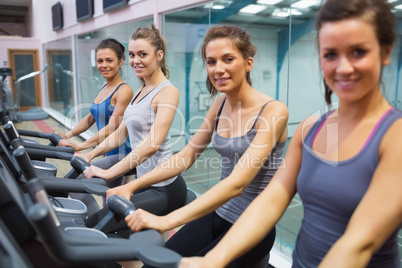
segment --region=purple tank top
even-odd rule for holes
[[[266,187],[281,164],[283,159],[284,149],[286,141],[276,143],[276,144],[267,158],[263,166],[243,192],[241,195],[233,198],[216,210],[216,212],[220,217],[233,224],[247,207]],[[217,153],[221,154],[221,161],[222,171],[221,180],[222,180],[229,176],[232,172],[237,163],[249,147],[257,133],[256,125],[262,112],[269,102],[264,104],[256,118],[252,127],[247,133],[241,136],[228,138],[220,136],[217,132],[217,129],[221,112],[226,99],[225,99],[222,104],[215,120],[215,126],[211,140],[213,146]]]
[[[351,216],[368,188],[379,161],[378,156],[379,147],[383,137],[389,128],[394,122],[402,117],[402,112],[392,108],[382,117],[373,130],[362,149],[353,157],[344,161],[335,162],[322,159],[316,155],[312,149],[312,143],[328,114],[322,116],[309,131],[303,143],[301,168],[297,180],[297,189],[304,207],[304,215],[301,228],[297,237],[295,249],[293,253],[293,267],[317,267],[330,248],[340,237],[344,232]],[[368,267],[400,267],[400,263],[397,242],[397,229],[372,258]]]

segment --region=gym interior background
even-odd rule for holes
[[[89,112],[89,107],[104,80],[97,71],[94,49],[101,40],[107,37],[117,38],[127,48],[129,37],[136,28],[155,23],[167,40],[167,62],[171,75],[170,80],[180,90],[181,98],[179,108],[171,130],[174,151],[180,150],[200,125],[211,102],[205,84],[206,74],[199,51],[205,33],[213,25],[237,25],[252,34],[252,42],[258,47],[254,67],[251,73],[253,87],[285,103],[289,108],[289,139],[302,119],[313,114],[321,114],[327,110],[317,54],[316,33],[314,26],[315,15],[322,0],[224,0],[216,1],[194,0],[59,0],[2,0],[0,4],[0,67],[9,67],[14,71],[7,81],[15,91],[13,81],[30,72],[45,70],[41,75],[26,81],[21,91],[20,109],[27,109],[33,106],[40,106],[52,117],[66,127],[71,127]],[[292,251],[303,213],[300,199],[296,196],[277,226],[277,237],[272,256],[274,262],[282,263],[278,267],[290,267]],[[193,167],[184,174],[188,187],[201,194],[217,182],[220,175],[219,156],[209,147]],[[391,65],[386,67],[383,72],[384,93],[391,104],[400,109],[402,96],[399,78],[402,64],[401,41],[401,27],[399,27],[397,40],[394,46]],[[126,54],[126,61],[122,68],[122,77],[135,91],[140,85],[130,66]],[[390,0],[398,20],[398,25],[402,27],[402,0]],[[83,139],[90,136],[92,130],[83,134]],[[401,234],[399,244],[402,249]]]

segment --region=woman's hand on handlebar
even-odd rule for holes
[[[71,141],[67,139],[63,139],[59,141],[58,146],[63,147],[72,147],[75,151],[79,151],[79,147],[74,143]]]
[[[130,200],[132,193],[133,192],[129,189],[130,188],[125,186],[127,185],[123,185],[107,190],[106,195],[106,199],[107,201],[109,197],[113,195],[118,195],[122,196],[128,200]]]
[[[171,229],[169,228],[168,228],[166,220],[164,220],[164,216],[156,216],[152,214],[141,209],[137,209],[135,212],[129,215],[125,218],[125,220],[129,228],[134,232],[138,232],[144,229],[154,229],[161,233],[165,231]]]
[[[181,262],[180,263],[179,268],[215,268],[217,267],[208,262],[207,261],[204,257],[192,257],[190,258],[182,258]]]
[[[89,163],[90,163],[92,159],[89,154],[89,153],[82,154],[80,153],[77,154],[77,153],[74,154],[82,158]]]
[[[108,176],[108,171],[95,166],[89,166],[88,168],[84,170],[83,174],[85,177],[86,178],[94,178],[92,177],[102,178],[105,180],[111,179]]]
[[[55,132],[56,134],[60,136],[64,139],[67,139],[68,138],[67,135],[57,132]]]

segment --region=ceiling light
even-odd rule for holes
[[[399,5],[393,7],[396,9],[402,9],[402,4]]]
[[[266,7],[261,5],[260,5],[251,4],[239,10],[240,13],[242,13],[255,14],[260,12],[265,9],[266,9]]]
[[[293,15],[297,15],[295,16],[299,15],[302,15],[302,12],[296,9],[291,9],[291,14]]]
[[[226,7],[223,5],[214,5],[213,4],[212,9],[223,9]]]
[[[225,7],[225,5],[220,4],[208,3],[206,4],[202,7],[207,8],[209,9],[210,8],[219,10],[217,9],[224,9]]]
[[[293,15],[302,15],[302,12],[296,9],[291,9],[291,13],[289,8],[283,8],[281,9],[277,8],[277,10],[276,8],[272,14],[273,16],[282,17],[287,17],[291,14],[290,13]]]
[[[388,0],[389,3],[393,3],[399,0]]]
[[[272,5],[276,5],[278,3],[284,1],[282,0],[257,0],[258,5],[259,4]]]
[[[280,9],[278,8],[277,10],[276,8],[272,14],[273,16],[280,17],[288,17],[290,15],[289,10],[290,9]]]
[[[303,0],[296,2],[291,5],[292,7],[304,9],[308,8],[312,6],[316,6],[320,4],[321,0]]]

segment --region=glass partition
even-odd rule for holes
[[[45,44],[44,45],[44,54],[47,65],[48,63],[47,76],[47,83],[48,105],[52,108],[64,115],[67,115],[68,111],[74,106],[73,89],[73,78],[74,72],[72,64],[72,51],[71,38],[64,38],[66,39],[59,40]]]
[[[180,100],[178,112],[172,127],[171,131],[175,138],[177,149],[181,149],[185,145],[200,126],[211,102],[208,91],[206,87],[206,74],[199,52],[200,46],[206,31],[209,27],[209,20],[199,21],[200,18],[208,18],[211,10],[202,6],[174,12],[163,16],[163,33],[167,43],[167,63],[170,70],[171,81],[180,90]],[[211,167],[210,160],[216,158],[216,152],[212,149],[207,149],[194,165],[188,170],[183,175],[189,188],[195,191],[199,194],[203,193],[216,183],[220,175],[220,169],[219,164],[216,170]]]

